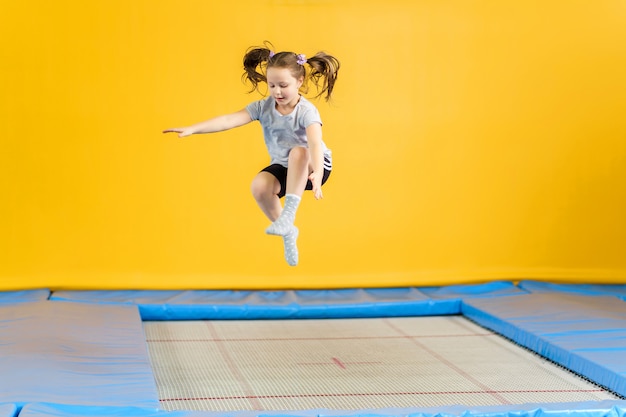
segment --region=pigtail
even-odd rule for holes
[[[328,101],[331,97],[340,66],[339,60],[334,57],[323,52],[319,52],[306,60],[311,68],[309,78],[317,88],[318,92],[316,98],[325,94],[325,100]]]
[[[244,56],[243,63],[244,72],[242,75],[243,82],[248,81],[252,84],[252,88],[250,91],[258,90],[258,85],[267,81],[265,73],[267,64],[273,52],[273,46],[268,42],[264,42],[264,47],[253,47],[249,49]]]

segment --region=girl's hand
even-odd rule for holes
[[[315,199],[322,199],[323,195],[321,185],[322,177],[322,173],[321,173],[314,172],[309,175],[309,179],[312,183],[312,190],[314,194]]]
[[[171,128],[163,131],[163,133],[178,133],[178,137],[181,138],[192,135],[194,132],[189,128]]]

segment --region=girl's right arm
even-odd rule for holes
[[[177,133],[180,138],[195,134],[220,132],[241,126],[251,122],[252,120],[246,109],[243,109],[237,112],[215,117],[211,119],[186,127],[172,128],[164,130],[163,133],[168,133],[172,132]]]

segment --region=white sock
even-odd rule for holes
[[[300,196],[293,194],[287,194],[285,197],[285,203],[282,211],[280,215],[266,230],[266,234],[285,236],[290,232],[294,222],[297,209],[301,200]]]
[[[296,243],[299,232],[297,227],[292,225],[290,230],[287,234],[283,235],[284,249],[285,258],[287,262],[290,266],[296,266],[298,263],[298,249]]]

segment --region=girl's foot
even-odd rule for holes
[[[292,232],[292,228],[296,227],[285,217],[281,216],[269,226],[266,229],[266,233],[272,235],[276,235],[285,237],[288,234]]]
[[[284,252],[285,258],[287,262],[290,266],[296,266],[298,263],[298,249],[296,243],[299,232],[298,228],[292,224],[290,229],[287,233],[283,235],[284,248]]]

